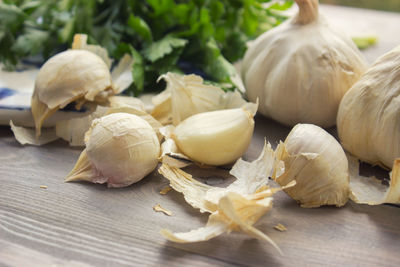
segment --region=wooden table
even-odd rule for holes
[[[185,231],[204,225],[208,217],[187,205],[181,194],[172,191],[165,195],[160,195],[159,190],[169,183],[156,171],[140,182],[130,187],[118,189],[108,189],[104,186],[84,183],[63,183],[64,178],[77,160],[80,150],[71,148],[62,140],[42,147],[20,146],[14,139],[8,127],[0,127],[0,265],[27,266],[85,266],[89,265],[104,266],[129,265],[186,265],[195,266],[218,265],[350,266],[400,266],[400,208],[391,205],[372,206],[358,205],[350,202],[343,208],[326,207],[315,209],[302,209],[283,192],[274,196],[274,209],[257,223],[256,227],[273,238],[286,255],[281,256],[267,243],[256,240],[240,233],[224,235],[207,242],[191,244],[177,244],[166,241],[158,232],[163,228],[180,231]],[[322,6],[328,18],[348,22],[353,20],[352,25],[366,25],[379,36],[387,36],[395,25],[396,31],[391,32],[392,38],[380,38],[380,45],[365,52],[370,61],[391,48],[394,42],[400,43],[400,36],[396,35],[400,26],[400,15],[378,12]],[[275,146],[278,140],[284,139],[290,129],[257,115],[255,133],[250,147],[245,156],[246,159],[254,159],[261,152],[264,136]],[[159,203],[174,213],[171,217],[153,211],[152,207]],[[273,228],[279,222],[289,229],[282,233]],[[223,179],[213,179],[213,183],[223,183]],[[379,25],[373,26],[373,21],[379,21]],[[388,24],[382,28],[383,20]],[[364,23],[357,23],[361,18]],[[48,189],[41,188],[44,184]]]

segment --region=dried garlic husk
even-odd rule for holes
[[[298,124],[292,130],[284,142],[279,144],[276,150],[276,154],[277,160],[283,161],[285,168],[283,174],[274,176],[274,179],[281,185],[285,185],[294,180],[295,180],[297,185],[284,191],[303,206],[307,208],[318,207],[324,205],[335,205],[339,207],[345,205],[348,199],[349,193],[349,181],[348,162],[345,154],[342,148],[335,138],[321,128],[317,126],[309,124]]]
[[[135,115],[124,113],[114,113],[100,118],[93,121],[91,128],[86,134],[85,139],[86,147],[81,154],[74,168],[67,176],[66,181],[88,181],[96,183],[106,183],[110,187],[123,187],[139,181],[156,168],[160,151],[160,146],[159,141],[155,132],[148,122]]]
[[[339,136],[341,143],[346,150],[363,161],[373,164],[382,165],[391,168],[395,159],[400,156],[400,104],[399,100],[400,88],[400,45],[394,49],[381,57],[363,74],[358,82],[345,94],[339,108],[337,120],[337,125]]]
[[[35,87],[31,105],[32,112],[35,123],[37,134],[39,136],[43,121],[53,114],[56,111],[75,101],[82,103],[82,101],[104,101],[107,95],[112,92],[112,84],[110,72],[107,66],[100,57],[90,52],[83,50],[69,50],[58,54],[49,59],[41,68],[35,82]]]
[[[47,129],[45,130],[39,138],[36,138],[35,132],[34,129],[24,127],[16,126],[11,120],[10,122],[10,126],[15,138],[20,144],[25,145],[27,144],[32,145],[40,146],[49,143],[58,139],[59,138],[56,134],[56,133],[53,128]]]
[[[197,162],[210,165],[222,165],[231,163],[240,157],[247,149],[250,143],[254,129],[254,122],[253,117],[256,111],[256,103],[251,106],[242,108],[221,110],[199,113],[188,118],[179,124],[173,131],[172,137],[180,151],[191,159]]]
[[[169,72],[159,77],[167,82],[167,88],[159,94],[153,97],[152,101],[154,105],[151,115],[165,125],[170,124],[178,125],[183,120],[191,116],[199,113],[223,109],[237,108],[242,106],[247,103],[242,97],[239,92],[230,92],[226,93],[221,89],[215,86],[203,83],[203,79],[199,76],[193,74],[187,75],[183,75]]]
[[[246,162],[242,160],[237,161],[230,173],[238,179],[226,188],[218,188],[204,184],[196,180],[189,174],[178,168],[169,166],[165,163],[159,168],[159,172],[170,181],[171,187],[177,191],[183,193],[186,201],[195,208],[199,208],[201,212],[207,212],[211,213],[206,226],[184,233],[173,233],[165,228],[161,232],[168,240],[181,243],[205,241],[222,234],[222,233],[234,231],[242,231],[253,237],[270,242],[280,253],[281,251],[274,241],[253,226],[272,206],[272,196],[282,188],[269,188],[267,185],[269,176],[272,175],[275,164],[274,152],[269,144],[265,144],[264,148],[260,156],[254,162]],[[293,183],[287,186],[293,186]]]
[[[363,204],[373,205],[377,205],[385,203],[400,204],[400,159],[396,159],[392,168],[392,172],[390,174],[390,182],[389,186],[383,185],[382,182],[374,177],[364,177],[359,174],[359,164],[358,160],[354,157],[348,156],[349,161],[350,183],[350,199],[356,203]]]
[[[259,112],[284,124],[292,126],[298,123],[313,123],[325,128],[335,125],[338,107],[341,99],[347,90],[356,82],[367,67],[366,61],[353,42],[349,37],[333,28],[318,12],[318,0],[295,0],[299,8],[299,12],[296,16],[258,37],[249,47],[243,60],[241,69],[243,81],[246,88],[246,93],[250,101],[260,100]]]

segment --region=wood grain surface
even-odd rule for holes
[[[109,189],[105,186],[85,183],[63,183],[64,178],[74,165],[81,150],[70,148],[62,140],[42,147],[20,146],[14,139],[8,127],[0,127],[0,266],[116,266],[135,265],[156,266],[160,265],[177,266],[228,266],[232,265],[257,266],[400,266],[400,208],[388,205],[372,206],[358,205],[350,202],[343,208],[326,207],[315,209],[302,209],[282,191],[274,196],[274,208],[257,223],[256,227],[273,238],[286,255],[281,256],[267,243],[256,240],[240,233],[226,234],[207,242],[191,244],[178,244],[166,241],[158,232],[163,228],[179,231],[185,231],[204,225],[207,218],[185,202],[181,194],[171,191],[164,196],[158,192],[169,183],[155,171],[137,184],[122,189]],[[275,146],[278,141],[285,138],[290,129],[257,115],[255,133],[250,147],[245,156],[248,160],[256,158],[261,149],[265,138]],[[152,207],[159,203],[174,214],[170,217],[153,211]],[[348,20],[361,15],[359,10],[342,9]],[[280,222],[289,230],[281,233],[273,228]],[[215,178],[208,182],[215,184],[225,184],[227,179]],[[337,8],[323,7],[328,14],[338,14]],[[375,51],[375,58],[386,48],[378,47]],[[384,46],[394,40],[382,41]],[[376,12],[377,16],[381,16],[383,12]]]
[[[279,256],[269,244],[253,239],[239,233],[221,236],[208,242],[184,245],[166,241],[158,232],[164,227],[179,231],[189,230],[203,225],[208,218],[187,205],[181,194],[172,191],[165,195],[160,195],[159,191],[169,183],[156,172],[135,185],[120,189],[109,189],[105,186],[82,183],[63,183],[64,177],[73,166],[81,150],[70,148],[62,141],[41,147],[21,146],[15,141],[9,129],[4,127],[0,132],[0,263],[12,265],[47,266],[54,264],[67,266],[100,265],[158,265],[167,263],[173,265],[279,265],[316,266],[327,265],[400,266],[398,251],[400,245],[400,208],[384,205],[374,207],[359,205],[350,202],[343,208],[326,207],[315,209],[302,209],[283,192],[276,195],[273,209],[255,225],[274,239],[284,252],[285,256]],[[256,158],[262,147],[264,136],[273,144],[286,136],[290,129],[262,117],[257,117],[255,134],[251,145],[245,156],[248,160]],[[153,211],[152,206],[159,204],[174,213],[171,217]],[[280,222],[289,229],[283,233],[272,228]],[[211,181],[215,184],[226,182],[222,178]],[[48,189],[39,187],[44,184]]]

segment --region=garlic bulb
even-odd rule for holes
[[[239,158],[247,149],[251,140],[254,128],[254,122],[253,118],[255,111],[249,111],[244,108],[222,110],[206,112],[194,115],[181,122],[175,129],[172,136],[180,150],[191,159],[198,162],[210,165],[222,165],[230,163]]]
[[[69,50],[58,54],[49,59],[41,68],[36,79],[35,84],[34,93],[32,99],[31,107],[37,134],[39,137],[43,121],[58,110],[75,101],[76,101],[78,110],[82,104],[87,101],[105,101],[108,95],[113,93],[113,89],[110,72],[107,66],[101,58],[91,52],[83,50]]]
[[[74,168],[67,176],[66,181],[77,181],[82,180],[97,183],[107,183],[109,187],[123,187],[139,181],[156,168],[160,151],[160,146],[159,141],[155,132],[148,122],[135,115],[124,113],[114,113],[100,118],[93,121],[92,125],[85,137],[86,148],[81,154]]]
[[[242,63],[242,77],[246,89],[246,93],[250,101],[254,101],[258,97],[260,102],[259,113],[272,118],[286,125],[294,125],[300,122],[317,124],[322,127],[329,127],[335,124],[338,106],[344,94],[366,69],[366,61],[351,39],[342,33],[334,29],[318,12],[318,0],[295,0],[299,8],[299,12],[296,16],[277,27],[265,33],[259,37],[249,46]]]
[[[379,58],[351,89],[345,94],[339,108],[337,120],[337,126],[340,140],[344,148],[352,154],[362,160],[374,164],[384,165],[391,169],[395,158],[400,157],[400,104],[399,100],[400,90],[400,45],[391,51]]]
[[[348,162],[345,154],[342,148],[335,138],[318,126],[310,124],[298,124],[292,130],[287,137],[284,143],[280,143],[276,150],[276,155],[277,159],[283,161],[285,166],[284,173],[279,176],[273,178],[281,185],[285,185],[296,179],[296,185],[285,190],[291,197],[301,204],[302,207],[318,207],[322,205],[331,205],[342,206],[347,202],[349,194],[349,181]]]

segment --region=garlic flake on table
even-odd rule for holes
[[[258,97],[260,102],[259,113],[278,121],[283,124],[292,126],[298,123],[310,123],[325,127],[334,126],[339,103],[346,91],[356,82],[367,67],[366,61],[351,39],[331,26],[318,11],[318,0],[296,0],[299,10],[298,14],[289,20],[263,34],[250,44],[242,63],[241,72],[247,95],[250,101],[255,101]]]
[[[96,183],[107,183],[108,187],[123,187],[139,181],[155,169],[158,163],[158,158],[160,154],[160,146],[158,138],[155,131],[148,122],[138,116],[126,113],[114,113],[100,118],[93,121],[91,127],[85,136],[86,147],[81,154],[74,168],[67,176],[66,181],[88,181]]]
[[[225,188],[215,187],[199,182],[190,175],[181,169],[164,164],[159,168],[159,172],[169,181],[172,188],[177,191],[182,193],[189,204],[195,208],[200,209],[200,212],[208,212],[210,215],[207,224],[203,227],[186,232],[174,233],[167,229],[161,230],[161,234],[170,241],[181,243],[187,243],[205,241],[225,233],[229,233],[232,231],[241,231],[255,238],[269,242],[272,245],[281,253],[281,251],[274,241],[265,234],[253,226],[260,218],[272,208],[273,194],[285,188],[270,188],[267,184],[270,176],[273,172],[275,160],[274,152],[269,144],[265,144],[260,156],[255,160],[251,162],[247,162],[240,159],[235,164],[230,172],[237,180]],[[292,182],[288,187],[292,186],[296,183]]]
[[[323,129],[315,125],[309,124],[298,124],[292,130],[287,137],[284,143],[281,142],[276,149],[276,159],[284,162],[284,170],[283,174],[275,175],[274,179],[281,185],[285,185],[294,180],[296,181],[296,185],[285,190],[286,193],[298,202],[304,207],[310,208],[325,205],[343,206],[347,202],[349,194],[349,175],[347,158],[342,148],[336,139]]]
[[[371,164],[383,165],[388,168],[392,167],[395,158],[400,157],[400,61],[400,45],[394,49],[377,59],[375,63],[369,68],[344,96],[339,108],[337,119],[337,127],[340,141],[344,148],[353,155],[362,160]]]

